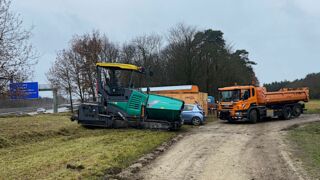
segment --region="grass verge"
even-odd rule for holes
[[[289,140],[292,142],[293,148],[294,149],[293,154],[301,160],[302,160],[304,166],[307,171],[312,177],[316,179],[320,179],[320,140],[319,142],[320,136],[320,122],[316,122],[308,124],[301,126],[300,126],[289,131],[288,136]]]
[[[307,109],[306,113],[311,114],[320,114],[320,100],[311,100],[307,103],[306,104],[306,109]]]
[[[135,160],[144,154],[149,152],[164,142],[175,136],[177,132],[158,131],[131,129],[87,129],[69,120],[69,116],[63,115],[41,115],[37,116],[0,118],[0,179],[76,179],[80,178],[99,179],[103,177],[106,173],[116,173],[129,165]]]

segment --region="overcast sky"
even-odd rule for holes
[[[292,80],[303,77],[307,74],[313,72],[320,72],[320,1],[314,0],[196,0],[192,1],[182,0],[13,0],[12,9],[22,16],[26,28],[34,25],[32,42],[40,55],[39,62],[35,69],[35,74],[33,80],[42,83],[47,83],[45,75],[55,58],[57,51],[68,47],[68,43],[74,34],[82,34],[96,29],[104,33],[112,40],[120,44],[126,41],[130,41],[133,37],[144,34],[154,33],[165,34],[169,28],[181,22],[198,27],[201,30],[208,28],[222,31],[227,42],[233,45],[235,49],[246,49],[250,54],[250,59],[258,63],[254,69],[261,83],[284,80]]]

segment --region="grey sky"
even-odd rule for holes
[[[210,28],[223,31],[226,40],[237,49],[247,49],[250,53],[250,58],[259,64],[254,68],[259,80],[263,83],[282,80],[292,80],[303,77],[307,74],[313,72],[320,72],[320,1],[314,0],[197,0],[191,1],[181,0],[75,0],[15,0],[12,7],[24,20],[24,25],[28,27],[34,25],[32,42],[37,49],[41,56],[35,70],[34,80],[44,84],[46,80],[45,74],[54,60],[57,51],[68,47],[68,42],[74,34],[81,34],[96,29],[104,33],[112,40],[118,43],[129,41],[135,36],[144,34],[153,33],[165,34],[169,28],[180,22],[190,25],[194,25],[201,29]]]

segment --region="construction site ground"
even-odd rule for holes
[[[291,152],[288,140],[286,137],[289,129],[305,123],[320,121],[320,115],[314,114],[308,114],[295,119],[287,120],[269,120],[255,124],[245,123],[240,123],[231,124],[219,121],[216,121],[194,129],[180,141],[170,148],[151,163],[141,169],[139,173],[135,175],[134,179],[146,179],[150,180],[155,179],[222,179],[236,179],[240,180],[257,179],[311,179],[303,169],[301,163]]]

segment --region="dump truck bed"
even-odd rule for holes
[[[264,92],[262,93],[258,93],[262,95],[258,98],[259,104],[267,104],[265,105],[274,104],[294,103],[296,103],[301,101],[308,102],[309,100],[309,89],[307,88],[292,89],[286,88],[281,89],[281,90],[273,92],[268,92],[264,89],[261,89],[259,90]]]

